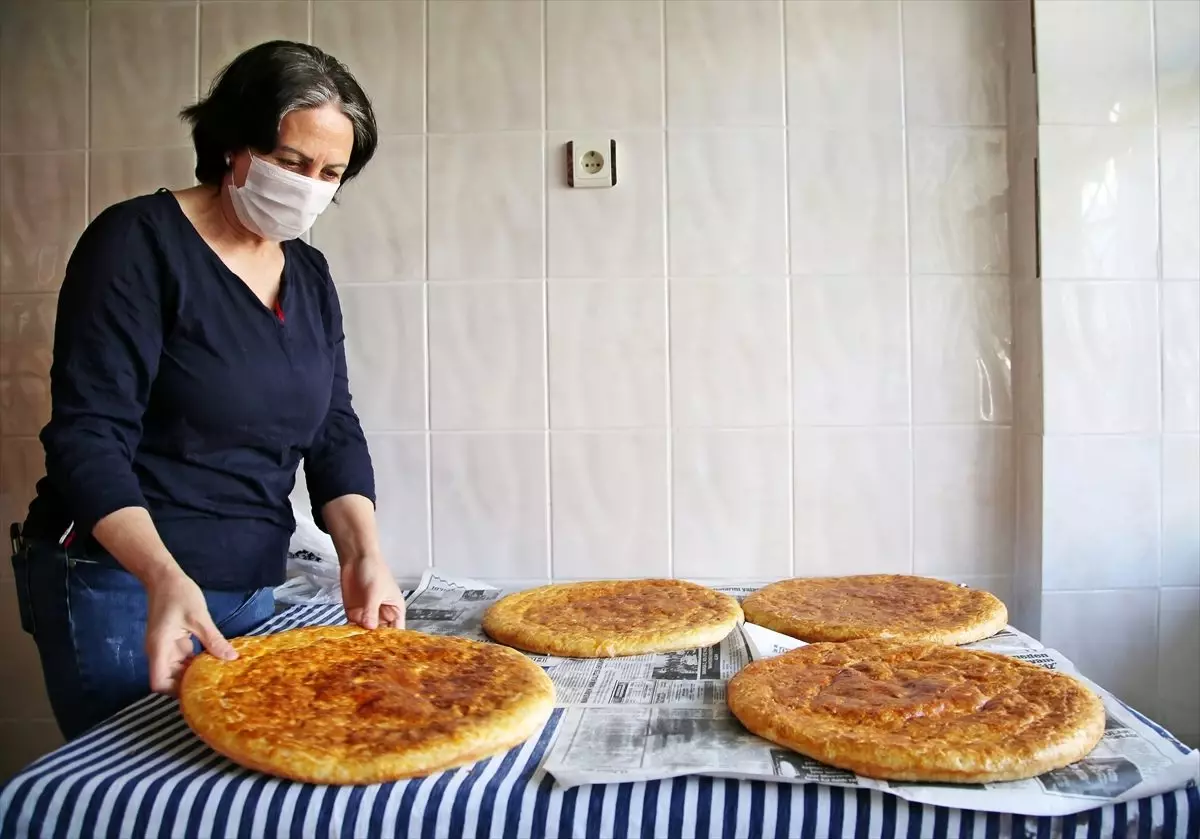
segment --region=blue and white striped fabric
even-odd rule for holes
[[[919,806],[873,791],[693,777],[562,790],[537,768],[556,731],[558,712],[540,735],[509,753],[462,769],[400,783],[354,788],[329,788],[286,782],[241,769],[212,752],[191,734],[171,700],[150,697],[93,732],[36,763],[0,790],[0,837],[120,837],[126,839],[149,837],[407,837],[430,839],[469,837],[614,837],[805,837],[1079,837],[1182,837],[1200,839],[1200,795],[1195,788],[1063,819],[1035,819]],[[340,607],[292,608],[269,623],[262,631],[346,622]]]

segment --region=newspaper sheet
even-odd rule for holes
[[[1064,815],[1177,789],[1200,781],[1200,753],[1184,748],[1098,686],[1083,679],[1103,699],[1108,715],[1105,735],[1096,750],[1085,760],[1027,781],[974,785],[892,783],[865,778],[811,760],[750,734],[729,712],[725,702],[725,682],[751,660],[774,656],[803,645],[800,641],[748,623],[713,648],[611,659],[569,659],[531,655],[555,683],[558,705],[566,708],[556,737],[541,767],[561,786],[651,780],[694,774],[802,784],[813,783],[881,790],[913,802],[957,808],[1038,816]],[[482,631],[482,614],[505,592],[485,583],[427,573],[408,600],[407,626],[415,630],[487,640]],[[1011,626],[991,638],[969,645],[1082,677],[1065,657]],[[720,588],[740,599],[755,587]]]

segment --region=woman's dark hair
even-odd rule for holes
[[[379,140],[375,117],[368,97],[346,67],[330,55],[313,46],[289,41],[270,41],[246,50],[225,67],[214,80],[207,97],[181,111],[181,117],[191,124],[197,161],[195,175],[201,184],[219,186],[229,169],[228,155],[248,148],[266,154],[276,149],[281,121],[287,113],[332,104],[338,105],[353,126],[354,140],[351,155],[341,180],[343,184],[354,178],[373,156]]]

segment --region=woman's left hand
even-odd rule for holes
[[[350,621],[368,630],[383,626],[403,629],[405,619],[405,608],[402,593],[385,561],[379,556],[372,555],[353,560],[341,562],[340,578],[344,608]]]

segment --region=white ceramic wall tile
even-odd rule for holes
[[[788,422],[788,325],[786,280],[693,280],[672,282],[670,300],[671,386],[673,425],[729,428],[753,426],[786,426]]]
[[[1009,269],[1008,215],[1009,211],[1006,133],[1003,129],[922,128],[909,131],[911,263],[914,273],[1006,274]]]
[[[1038,60],[1039,112],[1041,124],[1106,125],[1154,125],[1153,45],[1151,34],[1151,4],[1145,0],[1105,0],[1099,3],[1088,0],[1036,0],[1036,16]]]
[[[1076,436],[1047,436],[1044,441],[1043,463],[1044,471],[1043,585],[1047,591],[1146,587],[1159,585],[1160,445],[1157,437],[1080,435]]]
[[[544,146],[541,134],[509,133],[481,135],[429,137],[428,191],[429,199],[429,279],[541,278],[543,274],[543,202]],[[502,161],[502,165],[487,167],[488,176],[481,179],[480,162],[489,160]]]
[[[50,399],[49,374],[51,363],[56,301],[55,295],[0,295],[0,435],[36,436],[50,417]]]
[[[434,545],[434,566],[447,573],[494,579],[547,578],[547,554],[545,434],[539,433],[524,434],[434,434],[432,440],[432,465]]]
[[[801,429],[795,433],[794,468],[795,575],[802,576],[825,576],[861,573],[912,573],[911,533],[912,509],[912,455],[908,429]]]
[[[83,153],[0,157],[0,292],[56,291],[61,283],[67,262],[76,240],[84,228],[86,217],[85,157]]]
[[[618,184],[614,189],[572,189],[566,185],[567,143],[575,137],[568,133],[550,133],[546,153],[548,188],[547,236],[549,276],[554,279],[575,278],[659,278],[665,276],[665,235],[664,214],[665,168],[662,132],[610,132],[606,136],[616,140]]]
[[[82,83],[87,73],[87,6],[80,3],[7,3],[4,9],[4,25],[0,33],[0,153],[37,152],[82,148],[86,143],[86,85]]]
[[[849,277],[798,279],[792,283],[792,331],[794,420],[797,425],[859,425],[900,424],[909,420],[908,317],[907,287],[903,276],[877,278]]]
[[[1042,582],[1043,480],[1043,439],[1038,433],[1017,435],[1016,484],[1016,537],[1013,573],[1014,583],[1014,603],[1009,603],[1011,623],[1036,636],[1040,631]]]
[[[0,750],[0,780],[6,781],[35,760],[62,746],[64,742],[53,719],[22,719],[20,720],[0,720],[0,742],[6,747]]]
[[[770,579],[790,576],[791,529],[789,479],[789,435],[786,429],[744,431],[677,431],[673,438],[674,576],[688,578],[721,578]]]
[[[1170,279],[1200,279],[1200,129],[1165,129],[1160,134],[1160,150],[1162,218],[1162,277]],[[1200,98],[1200,86],[1196,91]]]
[[[369,445],[376,476],[376,514],[384,556],[394,575],[403,582],[415,583],[429,564],[428,497],[425,438],[423,434],[388,435],[375,434],[369,436]]]
[[[901,98],[902,75],[899,3],[870,0],[786,0],[788,118],[791,125],[900,125],[902,119]]]
[[[200,93],[207,92],[218,73],[241,53],[254,46],[272,40],[307,42],[309,37],[307,9],[303,12],[290,0],[255,0],[255,2],[201,2],[200,7]]]
[[[424,46],[424,3],[419,0],[402,0],[386,3],[364,0],[353,2],[316,0],[312,9],[312,42],[347,65],[371,99],[381,134],[418,133],[424,130],[425,61]]]
[[[737,132],[670,133],[669,138],[668,181],[669,249],[671,276],[762,276],[783,275],[786,271],[786,185],[783,178],[785,151],[784,131],[762,129]]]
[[[1173,432],[1200,432],[1200,282],[1171,282],[1162,284],[1162,328],[1164,429]]]
[[[53,294],[6,294],[0,301],[0,340],[9,346],[39,346],[52,343],[56,318],[57,295]]]
[[[1159,117],[1160,125],[1200,127],[1200,97],[1196,94],[1200,86],[1200,0],[1154,0]]]
[[[794,128],[789,131],[788,179],[790,184],[791,268],[792,274],[834,274],[901,273],[905,272],[904,143],[900,129],[854,130],[805,130]]]
[[[1163,589],[1160,594],[1158,663],[1158,683],[1159,701],[1157,721],[1194,746],[1200,738],[1200,663],[1200,588]]]
[[[0,692],[0,719],[49,718],[52,714],[42,679],[42,669],[37,649],[32,637],[22,631],[16,595],[16,587],[6,579],[0,586],[0,667],[4,668],[9,685],[20,684],[24,689],[11,689]]]
[[[1009,612],[1009,623],[1013,624],[1012,613],[1015,596],[1013,585],[1013,578],[1009,576],[984,576],[962,575],[950,575],[939,578],[953,583],[993,594],[1005,604]]]
[[[740,0],[671,0],[666,5],[666,83],[668,124],[674,127],[755,126],[784,125],[782,7],[780,0],[747,3]]]
[[[1194,434],[1180,435],[1168,434],[1163,437],[1162,446],[1163,492],[1162,535],[1162,561],[1161,584],[1167,586],[1200,586],[1200,437]]]
[[[431,0],[428,5],[428,73],[429,131],[453,132],[537,129],[542,126],[542,72],[543,34],[542,3],[537,0]]]
[[[914,569],[917,574],[1006,576],[1012,574],[1015,524],[1014,443],[1011,428],[917,428],[914,435]]]
[[[88,200],[89,206],[88,217],[93,219],[108,207],[125,200],[152,193],[163,187],[174,190],[190,187],[194,181],[195,154],[191,148],[171,148],[130,151],[93,151],[90,156]]]
[[[431,425],[438,430],[537,429],[544,428],[544,343],[542,291],[539,283],[498,283],[431,285],[428,289]]]
[[[421,280],[425,275],[424,178],[425,158],[423,138],[417,137],[385,137],[367,168],[339,192],[338,203],[328,208],[312,229],[312,243],[326,255],[334,279],[340,283],[384,282],[396,280]]]
[[[1007,61],[1009,66],[1007,89],[1007,122],[1011,129],[1023,131],[1037,127],[1037,97],[1033,35],[1034,31],[1034,3],[1007,3]]]
[[[1148,127],[1077,127],[1043,126],[1040,130],[1040,149],[1042,278],[1048,279],[1148,279],[1158,275],[1157,244],[1157,204],[1153,129]]]
[[[177,115],[180,109],[196,100],[196,10],[191,4],[165,4],[115,3],[97,5],[90,15],[91,48],[90,59],[91,148],[138,148],[187,144],[189,137],[187,128]]]
[[[1039,199],[1036,168],[1037,144],[1038,138],[1036,127],[1025,130],[1008,129],[1009,171],[1009,217],[1010,273],[1015,278],[1031,279],[1037,277],[1039,270],[1038,211]]]
[[[1157,290],[1153,283],[1064,282],[1043,283],[1043,330],[1045,398],[1045,426],[1048,433],[1102,433],[1147,432],[1159,430],[1159,329]]]
[[[37,437],[0,437],[0,521],[6,528],[8,523],[23,521],[28,509],[28,505],[35,495],[35,483],[45,475],[44,451]],[[10,563],[4,563],[0,568],[0,580],[11,577],[12,571]]]
[[[1008,277],[931,277],[912,278],[913,420],[917,423],[1012,423],[1012,304]]]
[[[662,67],[663,57],[663,8],[661,0],[605,0],[602,6],[591,0],[554,0],[546,5],[547,55],[547,125],[552,129],[659,128],[663,123]]]
[[[903,3],[905,104],[908,125],[1002,125],[1006,123],[1008,9],[1014,4],[1001,0],[907,0]]]
[[[585,429],[663,426],[666,421],[666,292],[660,283],[579,281],[551,284],[548,303],[550,420],[552,428]]]
[[[667,438],[664,432],[628,432],[588,433],[556,432],[551,435],[551,458],[553,575],[555,579],[625,578],[667,576],[670,571],[668,559],[668,504]]]
[[[1158,591],[1152,588],[1128,591],[1047,592],[1044,598],[1041,640],[1048,646],[1060,651],[1074,662],[1082,673],[1144,713],[1154,716],[1157,704],[1158,612]],[[1103,624],[1104,632],[1095,631],[1099,622]]]
[[[1042,284],[1038,281],[1013,278],[1011,287],[1013,320],[1012,370],[1014,425],[1023,433],[1041,433],[1044,426],[1044,398],[1042,328],[1043,324],[1042,301]]]
[[[342,287],[338,292],[344,320],[346,354],[354,406],[365,429],[375,431],[398,431],[421,430],[425,428],[425,346],[423,289],[415,284]]]

